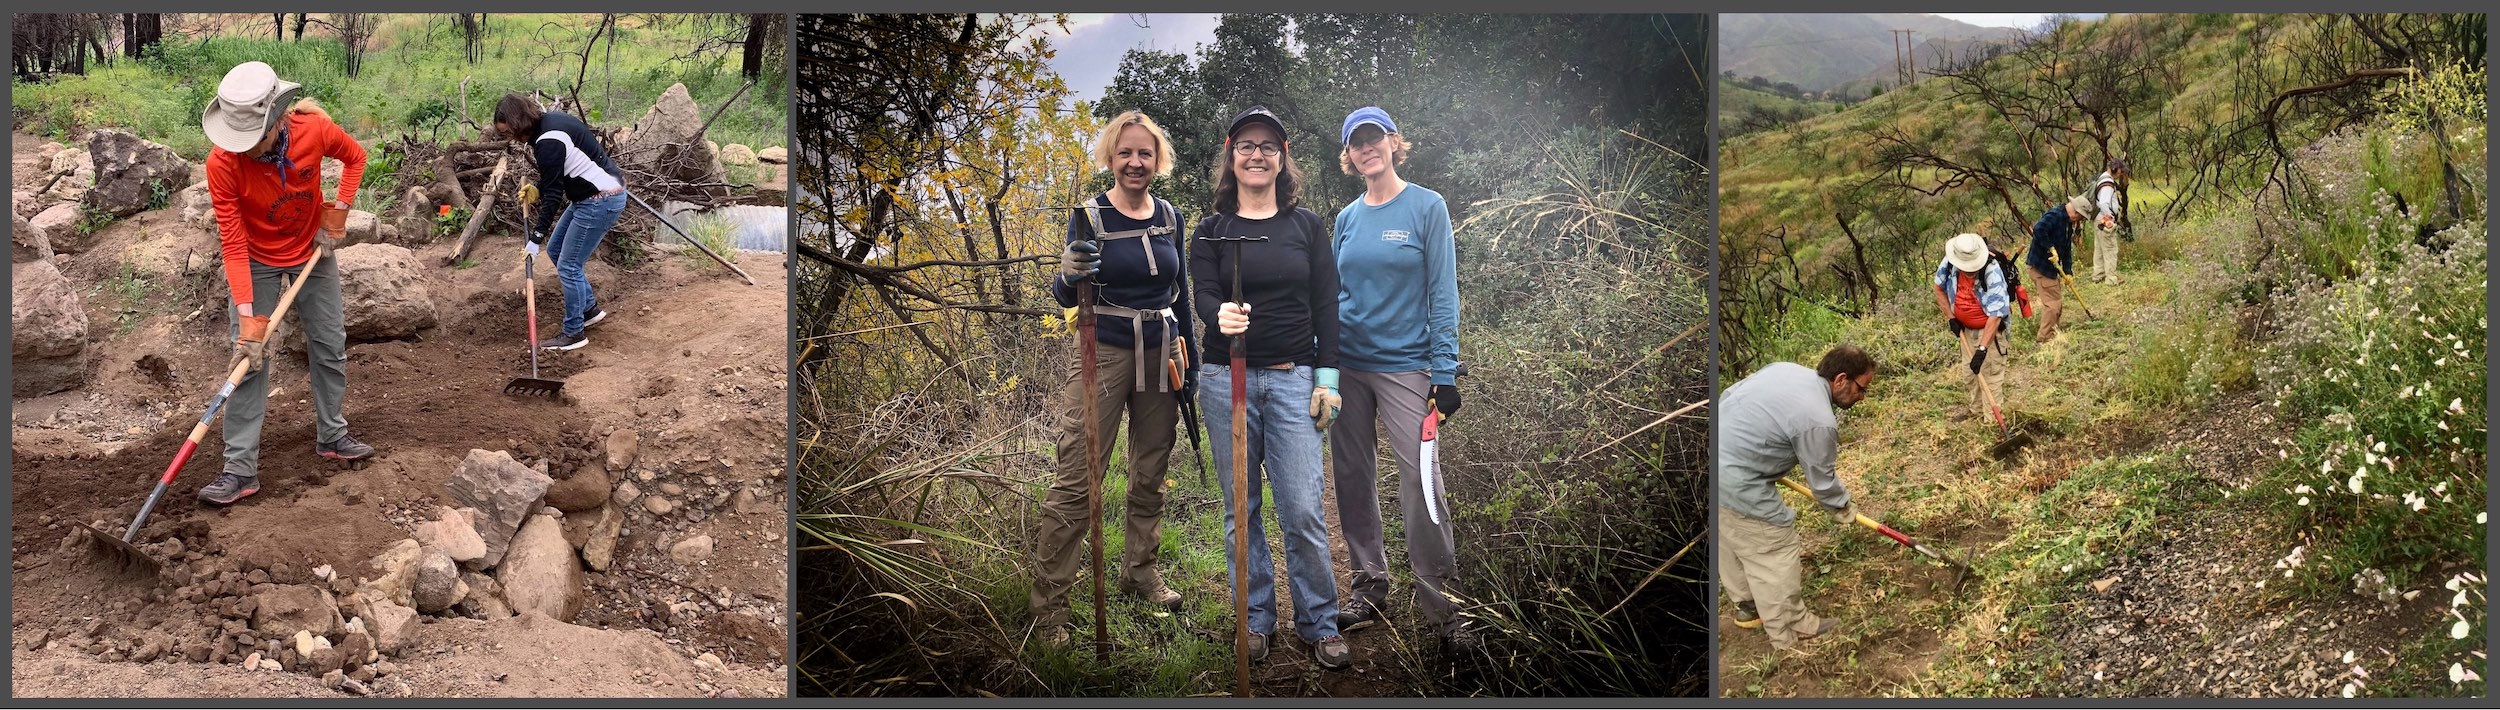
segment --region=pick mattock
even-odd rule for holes
[[[2016,431],[2008,424],[2007,419],[1992,392],[1982,367],[1972,372],[1977,381],[1982,400],[2000,431],[2001,439],[1990,447],[1989,454],[1992,459],[2002,460],[2033,443],[2033,438],[2029,431]],[[1962,337],[1967,346],[1970,337],[1966,332]]]
[[[637,195],[628,190],[627,195],[632,202],[640,206],[671,231],[679,235],[681,239],[705,255],[734,273],[748,285],[756,285],[752,277],[730,261],[722,257],[678,227],[662,213],[651,206]]]
[[[1104,584],[1105,555],[1101,511],[1104,493],[1104,470],[1108,463],[1102,459],[1098,414],[1096,319],[1095,309],[1096,285],[1092,277],[1088,276],[1076,285],[1077,311],[1076,330],[1079,347],[1082,393],[1080,409],[1086,436],[1086,464],[1088,468],[1088,516],[1092,561],[1093,612],[1097,662],[1107,662],[1110,644],[1107,632],[1106,599]]]
[[[1235,647],[1238,697],[1250,697],[1246,572],[1248,551],[1246,526],[1250,524],[1247,498],[1258,494],[1248,489],[1248,431],[1245,334],[1229,337],[1232,446],[1231,490],[1232,586],[1236,624]],[[1209,235],[1198,239],[1230,243],[1231,297],[1233,303],[1244,303],[1240,272],[1242,242],[1265,241],[1266,237]]]
[[[232,393],[252,371],[249,358],[235,362],[219,390],[212,396],[198,421],[125,531],[117,537],[81,521],[91,561],[119,572],[124,578],[152,582],[161,571],[161,565],[134,545],[137,535],[181,469],[193,454]],[[330,253],[327,246],[316,246],[313,256],[284,290],[274,310],[270,312],[270,330],[263,342],[264,349],[278,341],[277,332],[301,289],[315,268]]]
[[[562,380],[543,379],[539,377],[539,346],[535,304],[534,265],[538,258],[525,252],[525,282],[524,291],[528,326],[526,331],[531,370],[530,377],[512,379],[502,391],[507,394],[559,398],[565,384]],[[525,228],[532,224],[530,211],[539,194],[535,184],[527,184],[520,189],[518,197],[522,211],[522,222]]]
[[[2081,298],[2069,273],[2057,257],[2055,251],[2051,250],[2048,255],[2053,267],[2058,270],[2061,283],[2064,287],[2064,294],[2074,299],[2077,305],[2083,312],[2087,319],[2096,319],[2085,302]]]
[[[1948,585],[1953,592],[1958,592],[1965,580],[1974,573],[1967,562],[1946,555],[1912,539],[1908,536],[1863,514],[1855,514],[1853,519],[1856,523],[1919,553],[1944,564],[1954,571]],[[1793,479],[1781,477],[1779,484],[1812,500],[1815,496],[1807,487]]]

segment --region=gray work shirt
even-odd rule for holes
[[[1803,467],[1805,483],[1823,505],[1834,509],[1848,505],[1849,495],[1836,476],[1837,433],[1838,417],[1830,398],[1830,386],[1812,369],[1793,363],[1778,361],[1725,389],[1719,397],[1718,431],[1720,443],[1716,464],[1718,506],[1749,517],[1782,526],[1792,526],[1797,512],[1783,501],[1777,481],[1793,468]]]

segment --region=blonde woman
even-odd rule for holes
[[[1078,283],[1094,284],[1096,388],[1084,393],[1079,363],[1072,357],[1057,409],[1056,476],[1043,501],[1029,604],[1041,640],[1054,648],[1068,643],[1068,591],[1073,585],[1084,549],[1091,474],[1106,467],[1122,412],[1128,415],[1127,509],[1118,579],[1120,591],[1160,607],[1177,611],[1183,598],[1162,581],[1156,567],[1168,456],[1174,444],[1180,399],[1187,388],[1174,386],[1166,360],[1187,361],[1180,338],[1190,330],[1179,213],[1147,190],[1153,179],[1170,173],[1173,162],[1168,136],[1148,115],[1132,109],[1113,118],[1096,137],[1093,154],[1097,166],[1114,174],[1115,185],[1072,211],[1052,293],[1062,307],[1078,306]],[[1104,438],[1099,460],[1085,461],[1089,425]],[[1097,421],[1082,422],[1082,397],[1093,397]]]

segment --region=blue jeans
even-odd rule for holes
[[[565,210],[549,236],[545,251],[556,267],[565,306],[562,333],[567,336],[582,335],[588,315],[597,312],[597,300],[585,275],[584,266],[607,233],[619,220],[629,198],[625,192],[573,203]]]
[[[1279,528],[1285,539],[1287,572],[1296,606],[1295,630],[1308,643],[1337,635],[1337,594],[1323,509],[1322,436],[1307,413],[1314,384],[1312,368],[1298,365],[1290,370],[1251,368],[1247,374],[1249,516],[1253,523],[1247,527],[1252,558],[1248,573],[1249,628],[1254,633],[1272,635],[1276,624],[1274,571],[1261,514],[1263,500],[1256,494],[1264,476],[1275,504]],[[1198,396],[1225,505],[1228,566],[1241,563],[1232,559],[1232,400],[1230,367],[1210,364],[1200,366]]]

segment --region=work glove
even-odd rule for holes
[[[522,251],[526,258],[533,258],[542,253],[541,241],[544,239],[534,231],[524,243]]]
[[[2116,219],[2110,215],[2105,213],[2096,219],[2096,226],[2099,230],[2104,232],[2113,230],[2117,225]]]
[[[1340,373],[1337,368],[1317,368],[1315,372],[1315,387],[1309,412],[1315,421],[1315,428],[1324,431],[1328,429],[1341,409],[1342,399],[1338,392]]]
[[[1219,332],[1228,337],[1238,336],[1246,332],[1249,325],[1250,305],[1245,303],[1227,303],[1220,304],[1218,318]]]
[[[1987,346],[1983,344],[1976,347],[1969,363],[1970,371],[1975,375],[1979,373],[1988,354]]]
[[[1060,278],[1063,284],[1073,285],[1080,279],[1089,278],[1098,272],[1101,259],[1101,247],[1098,242],[1091,240],[1081,240],[1068,243],[1060,256]]]
[[[240,316],[239,331],[237,336],[234,354],[229,366],[236,362],[249,362],[246,372],[258,371],[265,366],[266,342],[270,334],[271,322],[267,316],[258,315]]]
[[[1853,507],[1846,505],[1836,508],[1826,508],[1834,522],[1845,526],[1855,523],[1856,514]]]
[[[321,222],[315,231],[314,242],[317,247],[335,250],[338,246],[344,235],[349,205],[334,200],[324,202]]]
[[[1436,410],[1445,418],[1455,413],[1462,406],[1461,397],[1455,385],[1434,385],[1430,391],[1430,396]]]

